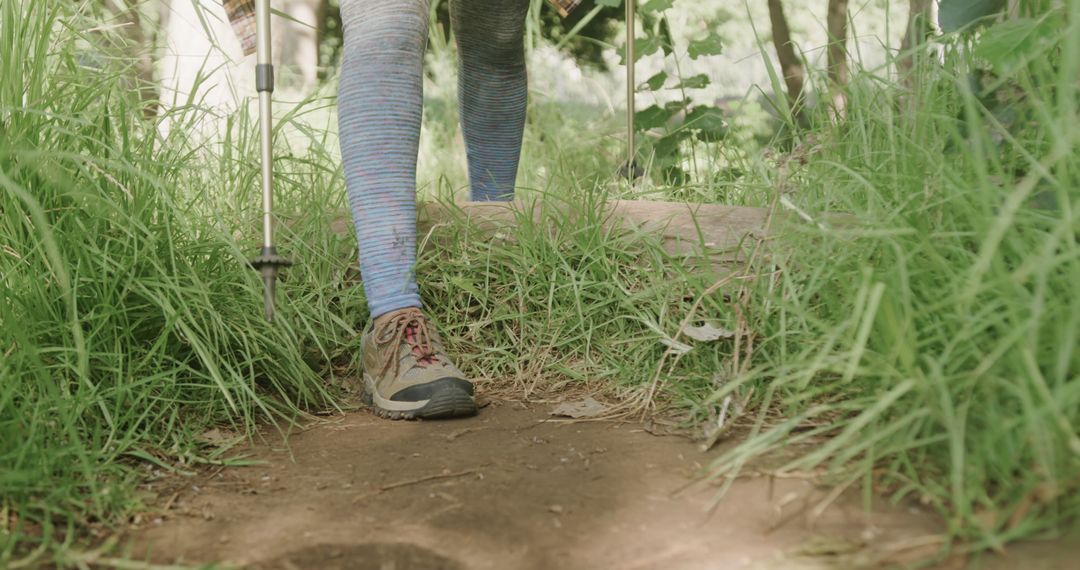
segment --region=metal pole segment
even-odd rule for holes
[[[269,90],[263,85],[259,85],[259,105],[261,148],[261,178],[263,198],[263,247],[272,247],[273,243],[272,227],[273,185],[272,160],[272,71],[271,73]],[[256,64],[263,69],[271,69],[271,41],[270,4],[269,0],[256,0],[255,6],[257,23],[256,30]]]
[[[626,11],[626,50],[627,103],[627,167],[630,180],[633,181],[634,176],[636,152],[635,137],[635,61],[636,57],[635,48],[635,24],[636,0],[624,0]]]
[[[271,64],[271,32],[270,28],[271,22],[271,13],[269,0],[255,0],[256,20],[256,62],[259,64]]]
[[[268,119],[271,112],[271,92],[259,92],[261,144],[261,173],[263,201],[263,247],[271,247],[273,243],[272,228],[273,186],[272,161],[272,125]]]
[[[263,246],[259,256],[249,262],[251,266],[260,272],[264,282],[264,302],[265,316],[268,321],[273,321],[277,274],[279,268],[291,265],[290,261],[278,255],[273,245],[272,221],[273,195],[273,180],[272,169],[273,157],[272,138],[273,134],[272,101],[272,93],[274,89],[274,76],[271,55],[270,0],[255,0],[256,20],[256,87],[259,97],[261,179],[263,203]]]

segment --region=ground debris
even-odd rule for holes
[[[464,435],[484,429],[483,427],[467,427],[445,434],[434,434],[438,437],[449,441],[453,441]]]
[[[591,397],[587,397],[582,400],[571,402],[565,402],[555,406],[551,412],[551,415],[561,417],[567,417],[575,419],[590,418],[601,416],[609,410],[609,406]]]
[[[451,479],[479,473],[477,469],[469,469],[464,471],[454,472],[443,471],[443,473],[426,476],[397,482],[381,486],[378,491],[382,492],[403,487],[420,484],[436,480]]]
[[[699,326],[687,326],[682,329],[683,334],[695,340],[703,342],[734,338],[736,333],[733,331],[718,327],[707,322]]]
[[[244,435],[227,429],[215,427],[205,431],[198,437],[199,441],[215,447],[231,447],[244,439]]]
[[[880,529],[871,546],[940,531],[929,517],[894,508],[867,519],[859,496],[838,496],[814,525],[789,525],[781,532],[767,532],[776,517],[769,494],[802,496],[817,485],[800,478],[754,476],[764,465],[749,466],[711,513],[704,510],[717,496],[710,484],[671,494],[702,471],[696,443],[681,437],[655,437],[642,431],[695,426],[690,417],[679,420],[653,416],[650,423],[599,421],[595,418],[550,418],[552,404],[521,410],[508,403],[458,422],[374,423],[366,414],[346,414],[339,421],[354,429],[317,429],[290,437],[288,449],[272,435],[249,450],[261,465],[228,467],[210,483],[200,480],[198,497],[187,500],[193,481],[174,475],[184,491],[161,524],[144,524],[131,531],[130,555],[154,563],[235,561],[252,570],[378,570],[393,562],[396,568],[490,568],[590,570],[597,568],[717,568],[716,560],[747,560],[747,564],[729,567],[777,570],[793,566],[760,566],[782,553],[790,552],[818,534],[858,540],[869,523]],[[443,559],[413,559],[406,547],[439,554]],[[823,557],[802,556],[795,567],[809,568]],[[823,556],[829,564],[860,553]],[[836,544],[817,547],[818,553],[842,550]],[[462,444],[448,444],[448,437],[468,437]],[[803,501],[809,509],[822,499]],[[794,501],[785,512],[801,505]],[[280,485],[286,492],[270,491]]]

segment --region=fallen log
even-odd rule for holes
[[[427,202],[418,207],[418,234],[426,235],[442,225],[463,224],[482,234],[492,234],[514,228],[527,215],[537,224],[549,220],[573,221],[573,216],[592,215],[605,227],[660,235],[665,251],[674,256],[692,256],[707,255],[717,260],[734,256],[743,246],[769,235],[771,209],[754,207],[636,200],[609,201],[601,206],[601,213],[573,211],[571,204],[520,200],[511,202]],[[335,232],[344,234],[352,231],[352,220],[347,215],[334,218],[331,223]],[[779,216],[784,221],[791,216]]]

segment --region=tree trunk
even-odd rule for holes
[[[833,112],[835,118],[842,118],[846,112],[846,97],[844,89],[849,79],[849,68],[847,48],[848,34],[848,0],[828,0],[827,29],[829,37],[828,58],[828,76],[832,93]]]
[[[317,86],[319,57],[318,49],[319,41],[318,33],[320,16],[323,0],[278,0],[273,4],[288,17],[273,17],[274,60],[285,87],[293,89],[300,93],[307,94]]]
[[[188,132],[209,136],[217,133],[220,124],[211,117],[222,117],[236,109],[254,94],[254,74],[228,18],[221,0],[162,0],[162,8],[169,14],[163,19],[161,51],[157,64],[162,117],[160,124],[163,132],[169,132],[173,121],[181,117],[170,113],[173,109],[186,107],[189,103],[214,112],[200,115],[200,121],[188,128]]]
[[[901,79],[908,83],[915,61],[915,55],[914,51],[917,46],[922,44],[933,25],[931,21],[934,0],[911,0],[906,31],[901,44],[901,52],[898,59],[898,68]]]
[[[148,38],[145,19],[137,4],[106,0],[104,4],[105,9],[121,26],[121,35],[125,43],[123,55],[131,57],[134,53],[133,61],[134,67],[131,79],[133,88],[137,90],[143,105],[143,114],[148,117],[154,117],[158,111],[158,94],[154,76],[153,48],[154,38],[152,31]]]
[[[190,101],[221,116],[251,102],[255,95],[254,55],[245,55],[243,48],[233,29],[221,0],[160,0],[167,17],[162,17],[163,53],[158,62],[158,73],[163,111],[175,106],[183,107]],[[271,6],[285,16],[274,14],[271,18],[271,32],[277,88],[288,97],[308,94],[317,84],[318,58],[317,18],[322,0],[272,0]],[[218,126],[209,122],[205,125],[207,134],[214,133]],[[162,128],[168,131],[170,120],[167,116]]]
[[[786,86],[788,99],[793,114],[797,119],[802,117],[805,78],[805,71],[801,60],[796,53],[791,38],[790,29],[780,0],[768,0],[773,42],[776,50]]]

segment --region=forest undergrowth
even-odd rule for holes
[[[853,71],[842,118],[819,105],[798,121],[775,102],[789,122],[769,138],[716,123],[676,123],[676,112],[646,133],[647,177],[634,187],[618,176],[622,145],[616,117],[534,100],[527,130],[521,197],[545,203],[542,223],[522,214],[512,237],[480,237],[465,223],[442,228],[439,239],[425,240],[418,269],[424,300],[464,368],[485,387],[534,391],[580,385],[629,399],[638,411],[674,411],[696,430],[724,416],[743,427],[738,442],[709,465],[709,476],[731,480],[754,459],[786,448],[799,450],[780,471],[819,469],[838,485],[857,485],[891,502],[918,501],[940,512],[949,530],[941,550],[994,548],[1012,540],[1052,534],[1080,511],[1080,298],[1080,225],[1080,0],[1069,0],[1043,14],[940,40],[939,50],[916,53],[913,75],[900,78],[896,65]],[[129,79],[132,64],[108,49],[110,29],[78,5],[51,0],[0,4],[0,334],[0,566],[66,565],[142,508],[139,481],[234,461],[201,435],[220,424],[247,433],[262,422],[289,423],[298,413],[346,408],[340,380],[356,371],[359,335],[367,316],[362,289],[356,285],[355,239],[334,232],[328,220],[346,209],[335,138],[305,117],[322,114],[334,101],[319,95],[279,117],[279,131],[290,133],[276,164],[284,252],[297,261],[280,284],[280,317],[272,326],[262,319],[260,281],[246,265],[259,235],[255,121],[244,111],[220,118],[221,138],[208,139],[193,127],[210,113],[195,100],[148,119]],[[605,203],[624,197],[762,206],[802,221],[783,225],[755,255],[750,243],[734,278],[718,281],[706,262],[671,257],[656,237],[600,225]],[[425,149],[454,143],[453,112],[446,103],[428,108]],[[426,181],[421,194],[448,201],[462,184],[444,176]],[[738,337],[694,341],[685,327],[706,324]]]

